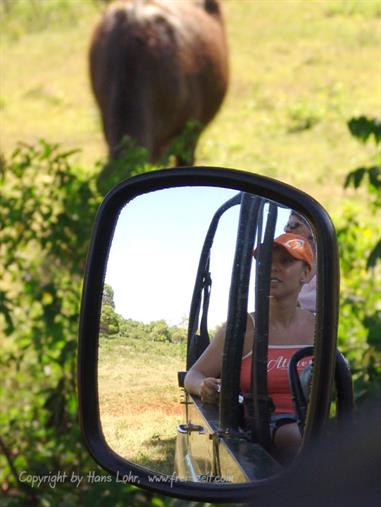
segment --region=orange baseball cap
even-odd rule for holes
[[[307,239],[301,235],[290,233],[284,233],[274,239],[273,244],[281,246],[294,258],[306,262],[309,266],[311,270],[313,266],[314,258],[312,249]],[[252,255],[256,256],[256,248]]]

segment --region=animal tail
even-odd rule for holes
[[[134,0],[133,4],[121,5],[112,15],[112,28],[107,39],[107,69],[104,77],[107,82],[107,104],[105,118],[105,130],[109,146],[111,158],[116,158],[120,152],[123,138],[129,136],[137,140],[138,144],[144,145],[143,134],[140,96],[142,92],[137,79],[139,75],[139,42],[136,32],[136,20],[139,15],[139,9],[146,0]]]

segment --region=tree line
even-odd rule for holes
[[[100,325],[100,336],[106,338],[111,338],[117,336],[127,337],[133,339],[137,339],[161,342],[178,343],[185,343],[187,336],[187,330],[183,327],[173,326],[169,326],[164,319],[148,323],[144,323],[131,319],[126,319],[115,311],[114,292],[112,288],[109,284],[105,283],[103,291],[102,302]]]

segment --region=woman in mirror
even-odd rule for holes
[[[275,409],[272,418],[272,435],[274,447],[274,454],[280,461],[285,463],[295,455],[301,443],[301,437],[289,388],[288,373],[288,365],[292,355],[298,350],[314,343],[314,314],[298,306],[298,297],[302,288],[310,279],[314,264],[314,255],[310,244],[304,236],[289,233],[285,233],[276,238],[273,243],[270,289],[268,372],[268,394],[272,397]],[[226,328],[224,324],[218,331],[208,347],[186,374],[184,385],[187,392],[199,396],[204,403],[218,403],[221,371]],[[243,349],[240,377],[240,389],[243,394],[250,392],[252,355],[255,315],[248,313]],[[297,364],[300,371],[310,363],[310,357]]]

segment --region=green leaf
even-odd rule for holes
[[[375,190],[381,189],[381,166],[374,166],[368,169],[369,182],[370,184]]]
[[[375,143],[378,144],[381,142],[381,118],[369,118],[365,116],[361,116],[356,118],[352,118],[348,123],[348,127],[352,135],[361,141],[365,143],[367,142],[369,138],[373,135]]]
[[[347,175],[344,185],[344,188],[349,188],[347,187],[352,186],[357,189],[360,185],[368,169],[360,167],[355,170],[354,170]]]
[[[377,350],[381,353],[381,311],[375,311],[372,315],[368,316],[364,319],[364,324],[368,331],[368,336],[367,340],[370,346],[371,345]]]
[[[375,246],[371,252],[367,260],[366,269],[368,270],[375,267],[378,259],[381,259],[381,239],[380,239]]]

